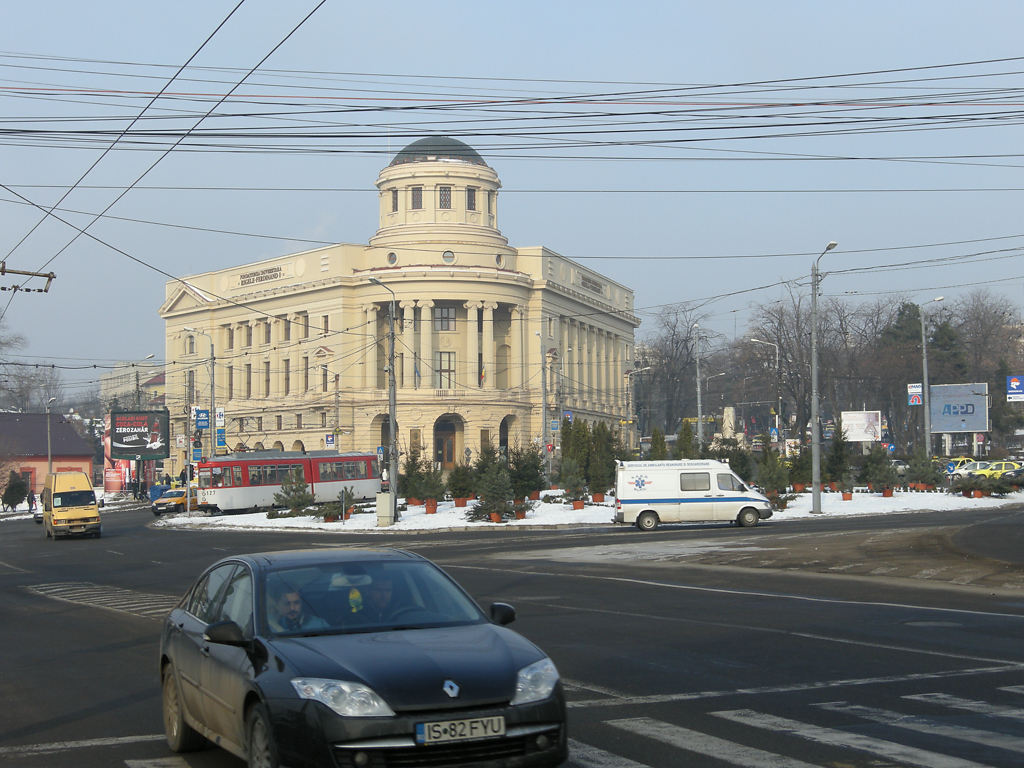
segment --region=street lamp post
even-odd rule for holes
[[[51,432],[50,419],[50,408],[57,398],[55,397],[50,397],[46,404],[47,446],[48,474],[52,474],[53,470],[52,461]]]
[[[930,461],[931,453],[931,431],[929,382],[925,317],[924,304],[919,306],[921,326],[922,360],[922,401],[924,412],[924,440],[925,458]],[[937,296],[925,304],[940,302],[944,300],[944,296]]]
[[[389,494],[390,516],[393,522],[398,522],[397,501],[399,468],[398,467],[398,453],[396,412],[397,404],[395,362],[395,310],[396,294],[392,289],[377,278],[371,277],[368,281],[387,290],[391,295],[389,314],[389,350],[388,354],[389,392],[389,445],[388,452]],[[429,333],[431,329],[427,328],[425,332]]]
[[[782,439],[782,434],[780,430],[780,419],[782,403],[781,390],[781,375],[780,368],[779,345],[772,342],[751,338],[751,342],[774,347],[775,351],[776,384],[777,396],[777,405],[775,423],[775,427],[780,443]]]
[[[821,277],[819,273],[819,264],[822,257],[837,246],[837,241],[830,241],[822,252],[813,263],[811,278],[812,297],[811,314],[811,376],[812,382],[811,405],[812,439],[812,513],[821,514],[820,439],[818,381],[818,361],[817,338],[818,312],[817,307],[819,283]]]
[[[638,409],[634,409],[632,382],[631,376],[651,369],[650,365],[640,368],[635,368],[624,373],[627,384],[627,406],[628,410],[627,417],[627,422],[633,422],[635,415],[636,429],[636,436],[643,436],[639,427],[639,419],[635,412]],[[628,448],[633,451],[632,438],[634,435],[631,429],[631,437]],[[639,450],[639,439],[637,447]]]
[[[549,431],[547,405],[547,366],[546,353],[543,336],[541,330],[535,333],[540,341],[540,354],[541,376],[540,380],[541,390],[541,401],[540,416],[542,424],[542,440],[544,445],[544,449],[548,455],[548,476],[550,480],[552,469],[552,463],[553,445],[549,441]]]
[[[703,416],[701,394],[700,353],[700,340],[699,323],[694,323],[692,327],[697,330],[695,344],[696,380],[697,410],[697,431],[698,451],[703,452]]]
[[[206,332],[190,327],[184,327],[184,331],[207,337],[210,343],[209,365],[210,369],[210,410],[209,414],[210,424],[210,443],[211,455],[215,454],[215,415],[216,411],[215,404],[215,365],[214,342],[212,335]],[[191,438],[186,434],[188,447],[186,449],[186,481],[185,485],[186,513],[190,515],[191,509],[190,505],[191,491],[191,458],[188,454],[191,447]]]

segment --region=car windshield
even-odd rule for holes
[[[267,573],[263,581],[264,629],[270,635],[345,634],[478,624],[488,620],[473,601],[439,569],[427,562],[364,561],[336,563],[277,570]]]
[[[162,494],[159,498],[162,499],[169,499],[183,496],[185,492],[181,489],[169,489]]]
[[[63,507],[73,507],[91,505],[96,503],[95,493],[91,490],[75,490],[71,491],[66,491],[58,494],[54,494],[52,504],[54,508]]]

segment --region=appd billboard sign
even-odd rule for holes
[[[929,401],[932,433],[990,432],[988,387],[987,383],[968,384],[932,385],[929,390]]]
[[[165,459],[169,457],[169,415],[167,410],[160,411],[112,411],[110,415],[110,457],[117,459],[135,459],[146,460]]]

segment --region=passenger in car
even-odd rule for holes
[[[306,611],[306,605],[299,591],[284,584],[278,584],[273,586],[270,593],[271,600],[268,604],[268,622],[272,630],[276,632],[289,632],[327,628],[328,624],[321,618]]]

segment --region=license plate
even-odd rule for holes
[[[75,526],[71,526],[70,529],[71,532],[84,532],[85,530],[85,526],[83,525],[77,525]]]
[[[416,742],[420,744],[432,744],[456,741],[475,740],[505,735],[505,722],[503,716],[486,717],[418,723],[416,727]]]

